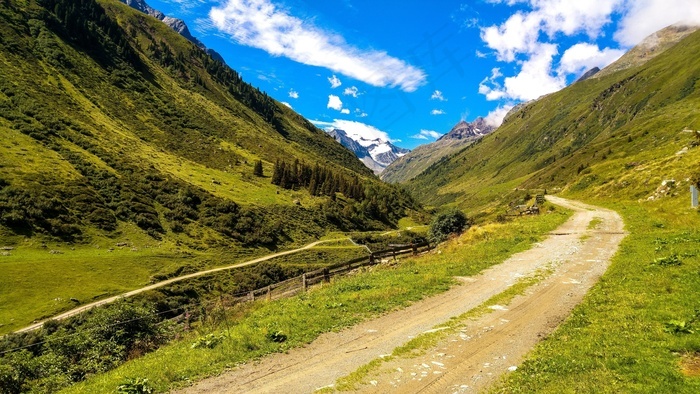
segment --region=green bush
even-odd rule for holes
[[[471,226],[471,222],[464,213],[458,210],[451,210],[440,214],[434,218],[430,225],[429,234],[431,241],[436,242],[441,242],[447,239],[451,235],[460,233]]]
[[[150,394],[154,392],[154,390],[148,382],[148,379],[144,378],[128,378],[121,384],[117,388],[117,393],[122,394]]]

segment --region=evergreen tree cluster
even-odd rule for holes
[[[277,160],[273,170],[272,183],[283,188],[296,190],[302,188],[307,189],[312,196],[326,196],[335,197],[335,193],[339,192],[348,198],[358,201],[362,201],[365,197],[364,188],[357,176],[350,177],[343,174],[328,167],[322,166],[317,163],[312,167],[297,159],[293,163]]]
[[[143,69],[142,64],[138,55],[130,45],[128,37],[118,24],[107,16],[104,9],[94,0],[39,0],[39,4],[46,8],[51,14],[45,14],[45,19],[49,27],[67,40],[76,44],[95,55],[101,62],[114,67],[116,62],[115,53],[123,60],[131,64],[137,69]]]

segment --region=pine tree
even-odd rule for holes
[[[281,164],[279,159],[277,159],[274,166],[273,171],[272,179],[271,183],[275,185],[281,185],[281,180],[284,168],[284,166],[282,162]]]
[[[259,177],[263,177],[263,165],[261,160],[259,160],[255,162],[254,167],[254,175]]]

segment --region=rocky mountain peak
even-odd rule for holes
[[[225,64],[225,62],[222,56],[212,49],[207,49],[204,44],[191,34],[186,24],[183,20],[165,15],[164,13],[151,7],[143,0],[119,0],[123,3],[137,10],[160,20],[174,30],[191,42],[208,53],[213,58]]]
[[[492,126],[488,125],[483,117],[479,117],[470,123],[463,120],[456,124],[449,132],[438,139],[439,140],[457,139],[459,140],[463,139],[478,138],[490,133],[496,129]]]

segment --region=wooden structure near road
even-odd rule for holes
[[[417,255],[433,248],[428,242],[415,244],[395,245],[387,249],[371,253],[370,256],[355,259],[345,262],[332,265],[308,272],[296,277],[245,293],[235,294],[233,299],[233,303],[247,302],[261,299],[270,300],[274,300],[293,296],[300,293],[307,291],[309,287],[322,283],[328,283],[333,277],[346,274],[358,268],[380,264],[388,259],[396,260],[397,256],[408,255]]]
[[[524,204],[518,205],[510,204],[506,212],[506,216],[515,216],[530,215],[539,214],[540,210],[539,206],[545,202],[545,198],[544,194],[539,194],[535,196],[535,202],[531,205]]]

